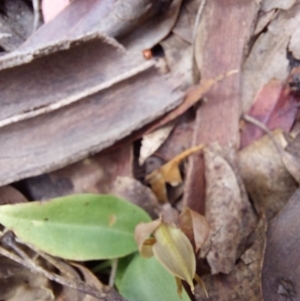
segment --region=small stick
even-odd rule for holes
[[[8,251],[0,246],[0,254],[9,258],[15,261],[28,268],[32,271],[38,273],[51,280],[79,291],[85,294],[88,294],[97,298],[101,300],[106,301],[107,294],[99,291],[93,287],[84,283],[85,282],[76,281],[62,277],[54,273],[48,271],[42,267],[38,265],[20,248],[14,240],[12,232],[8,231],[2,238],[2,242],[14,250],[19,256],[16,255]]]

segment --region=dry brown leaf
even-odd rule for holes
[[[195,248],[195,252],[199,252],[198,251],[202,246],[208,237],[210,231],[210,227],[205,217],[202,215],[186,207],[182,210],[182,211],[179,217],[179,226],[180,228],[185,234],[189,239]]]
[[[242,301],[273,301],[278,299],[264,300],[262,296],[261,281],[261,274],[264,252],[266,241],[265,233],[266,231],[266,220],[261,217],[254,234],[254,243],[243,255],[228,275],[221,274],[217,275],[204,275],[202,278],[206,285],[209,296],[207,299],[199,285],[195,288],[195,300],[198,301]]]
[[[190,155],[203,149],[203,145],[199,145],[201,146],[196,146],[186,150],[168,162],[158,169],[154,170],[153,172],[146,176],[146,181],[149,182],[155,195],[162,204],[168,202],[166,187],[166,183],[167,183],[173,186],[176,186],[182,182],[182,179],[179,168],[179,164],[187,157]]]
[[[236,168],[233,170],[235,158],[235,154],[228,153],[228,150],[223,150],[216,144],[210,146],[210,149],[205,149],[204,153],[206,186],[206,198],[205,215],[211,228],[210,236],[201,250],[201,257],[206,256],[208,262],[211,268],[212,274],[223,273],[227,274],[231,272],[234,267],[236,261],[244,251],[246,239],[255,228],[256,220],[253,210],[247,196],[243,190],[243,184],[239,179]],[[230,163],[223,158],[225,154],[228,161],[230,159]]]
[[[271,218],[278,212],[279,212],[297,188],[297,186],[294,180],[285,167],[282,160],[281,154],[276,147],[273,142],[267,135],[256,141],[255,141],[243,150],[239,152],[239,163],[241,174],[248,192],[255,206],[257,212],[264,211],[268,220]],[[273,131],[273,136],[275,140],[282,149],[285,145],[281,143],[287,143],[283,140],[282,131],[280,130]]]

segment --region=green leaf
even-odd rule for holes
[[[34,202],[0,206],[0,223],[12,231],[21,239],[52,255],[73,260],[82,260],[107,259],[125,256],[137,250],[137,246],[134,237],[134,230],[136,225],[140,222],[149,222],[151,219],[147,213],[134,204],[110,195],[80,194],[82,195],[72,195],[51,200],[47,202]]]
[[[135,253],[134,253],[132,254],[131,254],[122,258],[119,258],[118,261],[117,270],[115,280],[115,284],[118,290],[120,290],[119,289],[121,285],[124,274],[128,266],[132,260],[135,256]]]
[[[178,296],[175,278],[165,270],[157,260],[153,257],[149,259],[142,258],[138,253],[127,268],[122,278],[122,280],[119,286],[119,291],[124,297],[130,301],[151,301],[155,300],[164,301],[191,301],[185,290],[183,290],[182,299]]]

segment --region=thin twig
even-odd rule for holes
[[[282,154],[283,150],[282,148],[276,140],[275,140],[273,135],[271,131],[262,123],[256,119],[246,114],[243,114],[242,117],[242,119],[256,126],[262,130],[267,134],[270,139],[274,144],[279,153]]]
[[[107,294],[99,291],[93,287],[81,281],[75,281],[58,275],[50,272],[42,267],[38,265],[18,246],[16,242],[15,242],[9,236],[5,237],[6,236],[2,237],[2,241],[14,250],[19,256],[12,253],[1,247],[0,248],[0,254],[9,258],[13,260],[30,269],[31,271],[36,272],[51,280],[79,291],[85,294],[88,294],[97,298],[104,301],[106,300]]]

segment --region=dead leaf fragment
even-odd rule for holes
[[[140,165],[144,164],[145,160],[153,154],[164,142],[168,137],[173,129],[176,123],[172,122],[148,134],[144,135],[142,139],[140,153],[139,163]]]
[[[250,109],[247,114],[259,121],[272,130],[276,128],[280,128],[287,132],[291,129],[297,114],[298,109],[297,107],[298,99],[294,93],[290,93],[292,91],[279,80],[273,79],[264,86],[261,89],[256,96],[253,105]],[[247,122],[243,129],[241,137],[241,148],[245,147],[253,141],[261,137],[265,132],[257,126]]]
[[[197,253],[198,251],[202,246],[208,237],[210,231],[210,227],[205,217],[190,209],[186,207],[185,207],[181,213],[179,217],[179,226],[195,247],[195,252]]]
[[[287,170],[283,163],[281,154],[276,147],[271,139],[266,135],[261,138],[239,152],[239,164],[242,177],[245,183],[246,188],[253,202],[257,212],[261,212],[262,209],[265,212],[267,219],[271,219],[275,214],[279,212],[298,187],[297,186],[293,178]],[[282,149],[285,145],[281,143],[286,143],[283,139],[282,132],[281,130],[277,130],[272,133],[275,140]]]
[[[211,150],[206,148],[204,152],[206,187],[206,200],[205,215],[211,228],[210,236],[204,245],[201,251],[201,256],[206,256],[208,262],[212,270],[212,274],[223,273],[227,274],[231,272],[234,267],[236,261],[244,250],[246,239],[255,227],[256,219],[247,196],[243,192],[242,184],[234,174],[238,171],[233,171],[231,165],[220,155],[227,153],[215,144]]]
[[[179,164],[187,157],[190,155],[203,149],[203,145],[199,145],[201,146],[196,146],[186,150],[168,162],[158,169],[154,170],[153,172],[146,176],[146,179],[150,184],[154,193],[157,197],[160,202],[164,203],[168,202],[166,187],[166,182],[173,186],[176,186],[182,182],[182,179],[179,168]]]

